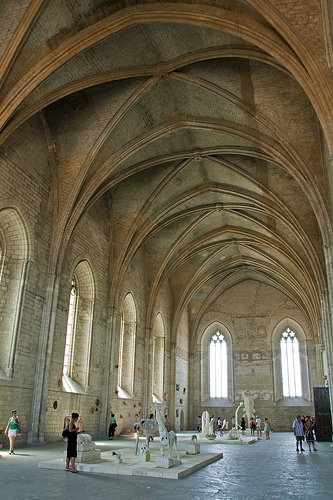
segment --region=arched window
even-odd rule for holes
[[[77,308],[77,291],[76,287],[75,278],[72,279],[71,287],[69,303],[68,314],[66,337],[65,350],[63,368],[63,375],[71,376],[72,367],[73,341],[75,329],[76,314]]]
[[[81,261],[76,267],[73,274],[69,296],[69,301],[67,323],[63,369],[63,375],[62,379],[64,388],[67,392],[84,393],[89,381],[90,351],[93,320],[94,300],[95,294],[93,277],[90,265],[87,261]]]
[[[118,393],[119,397],[126,398],[132,397],[134,390],[134,370],[135,348],[136,326],[136,309],[133,297],[130,292],[125,298],[123,303],[120,334],[119,351],[118,376]]]
[[[210,398],[222,398],[228,396],[228,373],[227,350],[227,344],[223,335],[218,330],[211,338],[209,346],[209,355],[210,377]]]
[[[280,341],[281,363],[282,371],[283,393],[283,397],[295,397],[302,396],[301,372],[300,365],[299,343],[295,333],[288,327],[283,331]]]

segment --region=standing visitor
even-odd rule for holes
[[[221,418],[222,417],[218,416],[217,423],[217,433],[221,434],[219,435],[221,436],[223,435],[222,428],[222,423]]]
[[[314,421],[308,416],[305,421],[305,437],[309,447],[309,451],[311,451],[311,444],[312,442],[313,451],[319,451],[315,448],[314,441],[314,431],[313,433],[314,425]]]
[[[269,420],[268,422],[268,418],[265,418],[265,422],[264,431],[266,436],[266,440],[271,438],[269,436],[271,430]]]
[[[198,416],[197,431],[200,432],[202,431],[202,420],[201,415]]]
[[[109,433],[109,439],[112,440],[113,440],[116,427],[117,427],[116,418],[115,420],[115,416],[112,412],[111,414],[110,420]]]
[[[240,425],[242,431],[242,435],[244,435],[245,431],[246,423],[245,424],[245,419],[246,418],[242,417]]]
[[[260,435],[260,436],[262,435],[261,426],[261,420],[257,414],[256,419],[256,423],[257,435],[261,434]]]
[[[301,451],[306,451],[302,448],[302,444],[304,437],[304,433],[303,424],[301,420],[301,416],[299,414],[295,420],[294,419],[293,426],[293,430],[296,440],[296,451],[299,452],[299,445],[301,449]]]
[[[66,466],[65,470],[75,473],[80,472],[76,468],[75,464],[75,460],[77,456],[77,435],[85,432],[85,430],[78,431],[76,425],[80,414],[72,412],[71,416],[72,418],[68,426],[68,438],[67,451]],[[71,469],[69,466],[71,463]]]
[[[254,417],[252,417],[250,421],[250,431],[251,435],[254,435],[255,434],[256,426],[256,422]]]
[[[9,419],[7,425],[5,429],[4,434],[7,434],[9,442],[9,454],[15,454],[14,451],[14,443],[16,436],[20,435],[21,433],[21,422],[18,416],[17,415],[17,410],[12,410],[12,415]]]

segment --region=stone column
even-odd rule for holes
[[[333,244],[323,246],[325,255],[328,287],[328,290],[321,295],[321,300],[323,320],[323,337],[325,345],[325,349],[327,350],[328,376],[329,380],[328,381],[330,396],[331,411],[333,411],[333,335]]]
[[[108,309],[107,325],[105,337],[105,352],[107,353],[105,357],[105,363],[103,367],[105,375],[102,380],[103,380],[103,384],[101,392],[102,402],[102,409],[100,415],[100,422],[99,435],[104,437],[108,434],[109,418],[110,410],[109,391],[110,385],[113,386],[111,381],[113,373],[112,352],[113,341],[113,337],[115,318],[114,310],[111,308]]]
[[[153,407],[152,396],[152,391],[153,383],[152,385],[153,373],[153,357],[154,343],[153,330],[150,328],[145,328],[145,343],[144,360],[144,364],[143,369],[146,376],[143,377],[143,384],[142,388],[143,398],[143,413],[142,418],[148,418],[148,411],[149,407]]]
[[[176,360],[177,346],[176,342],[170,342],[171,359],[170,360],[170,375],[171,373],[170,380],[169,397],[170,409],[170,413],[172,416],[172,422],[175,422],[174,429],[180,428],[180,416],[177,418],[175,414],[175,395],[176,373]]]
[[[28,443],[44,442],[44,427],[45,415],[48,392],[49,373],[51,360],[55,326],[55,322],[59,289],[60,277],[55,275],[49,275],[46,290],[46,298],[43,311],[39,341],[36,367],[34,383],[30,421],[30,425],[28,435]]]
[[[106,337],[106,352],[109,354],[106,356],[105,371],[105,383],[103,387],[102,396],[103,411],[101,416],[100,429],[100,434],[103,436],[108,434],[110,410],[113,405],[112,401],[116,398],[115,390],[117,386],[118,369],[117,368],[119,352],[119,340],[121,316],[117,310],[113,308],[109,308]]]

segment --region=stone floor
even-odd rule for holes
[[[40,461],[60,458],[65,448],[65,443],[24,446],[17,439],[16,454],[9,456],[7,450],[1,450],[2,456],[0,460],[1,477],[0,500],[64,499],[71,498],[78,500],[105,499],[128,500],[163,500],[167,499],[196,500],[217,500],[306,499],[310,498],[324,500],[333,498],[333,448],[331,443],[316,443],[319,452],[296,453],[294,439],[292,433],[272,433],[270,441],[263,438],[249,446],[230,446],[226,444],[203,444],[200,439],[201,450],[207,452],[223,452],[223,458],[184,478],[176,480],[167,479],[85,473],[73,474],[60,470],[37,468]],[[97,446],[106,452],[126,447],[134,448],[134,440],[124,436],[113,441],[103,440],[96,440]]]

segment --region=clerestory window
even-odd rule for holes
[[[76,316],[77,306],[77,289],[76,287],[75,278],[73,278],[71,284],[70,296],[69,305],[67,327],[66,335],[65,350],[63,368],[63,375],[71,376],[71,372],[73,349],[73,341],[75,329]]]
[[[85,393],[89,383],[89,378],[90,356],[93,321],[95,290],[92,271],[88,262],[84,260],[78,264],[74,270],[70,288],[68,312],[63,365],[63,387],[67,392],[80,393]]]
[[[281,363],[282,371],[283,393],[283,397],[302,397],[301,369],[300,368],[300,362],[299,343],[295,333],[290,328],[286,328],[282,334],[280,341]]]
[[[224,398],[228,397],[228,373],[227,350],[227,344],[223,335],[218,330],[211,338],[209,346],[210,383],[210,398]]]

